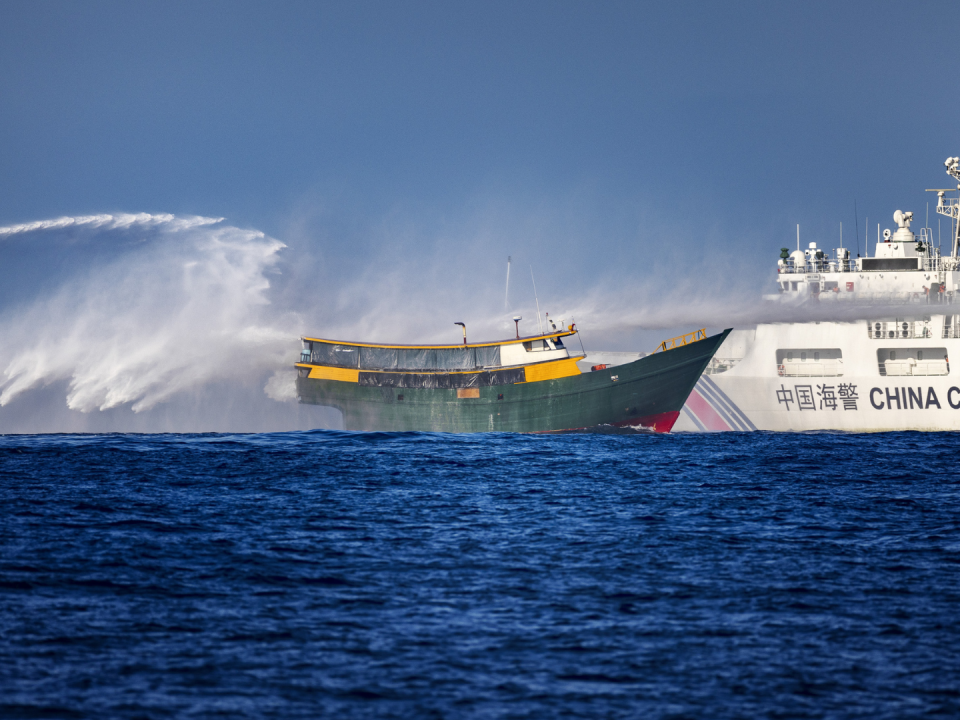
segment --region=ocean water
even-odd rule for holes
[[[265,435],[81,435],[0,437],[0,717],[9,718],[553,718],[887,718],[960,716],[960,496],[956,464],[960,436],[924,434],[510,435],[364,434],[319,431]]]

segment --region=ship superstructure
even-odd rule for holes
[[[845,307],[843,315],[861,320],[769,323],[734,330],[721,347],[689,397],[674,429],[690,431],[755,430],[801,431],[814,430],[884,431],[889,430],[960,430],[960,372],[955,361],[960,359],[960,204],[952,189],[938,189],[937,212],[951,220],[948,246],[938,248],[929,227],[913,232],[914,213],[898,210],[892,215],[897,229],[883,231],[872,256],[852,259],[847,248],[820,249],[815,242],[792,251],[782,247],[776,270],[777,295],[767,300],[787,305],[816,307],[822,317],[827,303]],[[960,157],[950,157],[945,163],[948,176],[960,183]]]
[[[822,301],[838,301],[929,302],[934,304],[950,302],[960,287],[960,226],[957,222],[960,206],[958,199],[946,197],[947,190],[938,190],[937,212],[951,219],[950,255],[942,256],[940,247],[935,245],[931,228],[921,228],[919,236],[912,232],[913,212],[895,211],[893,218],[898,227],[895,232],[884,230],[882,243],[878,235],[875,256],[851,259],[849,249],[837,248],[827,253],[812,242],[804,251],[799,248],[792,252],[782,247],[777,269],[777,286],[786,299],[808,300],[812,297]],[[952,157],[946,161],[947,173],[960,180],[960,158]]]

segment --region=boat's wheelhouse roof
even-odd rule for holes
[[[305,336],[301,338],[303,342],[320,343],[332,345],[370,348],[424,350],[474,348],[508,345],[517,343],[566,337],[575,334],[574,329],[530,336],[523,336],[506,340],[475,343],[456,343],[436,345],[420,344],[370,343],[337,340],[309,337]]]

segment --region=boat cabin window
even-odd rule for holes
[[[398,368],[398,350],[395,348],[364,347],[360,349],[360,368],[364,369],[371,368],[376,368],[392,370]]]
[[[476,362],[477,366],[486,367],[498,367],[501,365],[500,352],[500,345],[480,347],[475,348],[476,356]]]
[[[436,350],[432,349],[398,349],[398,369],[415,370],[424,370],[436,367]]]
[[[355,368],[359,367],[359,348],[352,346],[313,342],[310,362],[322,365],[340,367]]]
[[[358,368],[364,370],[409,371],[470,371],[483,367],[501,367],[500,346],[443,348],[404,348],[360,347],[314,342],[309,357],[309,362],[328,366]]]
[[[528,352],[534,352],[566,349],[560,338],[552,338],[550,339],[540,339],[522,343],[524,348]]]
[[[439,349],[436,351],[437,363],[437,369],[442,370],[473,370],[476,366],[476,361],[474,348],[458,348],[454,349]]]

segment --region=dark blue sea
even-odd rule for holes
[[[480,435],[364,434],[318,431],[264,435],[81,435],[0,437],[0,715],[4,718],[891,718],[960,716],[960,436],[952,434]]]

